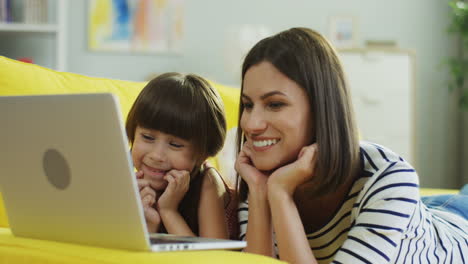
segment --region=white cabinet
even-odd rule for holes
[[[414,60],[411,52],[399,50],[359,49],[340,51],[340,55],[349,84],[359,131],[361,139],[380,144],[391,149],[416,167],[415,146],[415,96],[414,73]]]
[[[67,8],[67,0],[49,0],[48,16],[47,23],[41,24],[33,24],[18,22],[5,23],[0,21],[0,55],[16,59],[23,57],[31,57],[34,61],[34,63],[61,71],[65,71],[67,63],[66,40],[67,20],[66,16]],[[22,5],[26,1],[12,0],[17,4]]]

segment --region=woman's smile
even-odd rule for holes
[[[259,152],[266,151],[274,147],[280,140],[278,139],[255,139],[257,140],[252,140],[252,144],[253,148],[254,151]]]

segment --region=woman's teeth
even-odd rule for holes
[[[257,141],[253,141],[253,145],[256,147],[263,147],[273,145],[277,143],[278,141],[277,139],[273,139],[271,140],[265,140]]]

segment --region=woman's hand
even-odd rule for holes
[[[139,170],[136,174],[138,186],[143,207],[145,219],[147,224],[148,231],[153,233],[158,231],[161,222],[161,218],[158,212],[155,208],[155,203],[157,199],[157,195],[155,191],[150,187],[149,181],[143,179],[143,172]]]
[[[268,190],[270,191],[273,189],[280,189],[286,191],[289,195],[293,195],[294,192],[299,185],[312,179],[316,165],[317,157],[317,152],[318,148],[316,143],[313,144],[305,147],[304,146],[301,150],[296,161],[275,170],[268,180]]]
[[[185,170],[180,171],[176,170],[170,170],[163,178],[168,181],[168,185],[158,200],[157,205],[159,212],[166,211],[178,211],[178,207],[180,202],[188,191],[190,182],[190,173]]]
[[[249,141],[246,141],[243,146],[237,157],[235,164],[235,169],[247,184],[249,186],[249,190],[254,190],[259,187],[263,188],[266,187],[267,179],[268,181],[268,176],[260,171],[256,168],[254,166],[251,160],[252,149],[251,149]]]

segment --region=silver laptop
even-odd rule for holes
[[[238,249],[246,246],[246,242],[241,241],[194,238],[148,233],[146,227],[144,216],[120,109],[117,97],[111,94],[70,94],[64,95],[12,96],[0,97],[0,185],[12,233],[17,236],[82,244],[103,247],[142,251],[194,250],[216,249]]]

